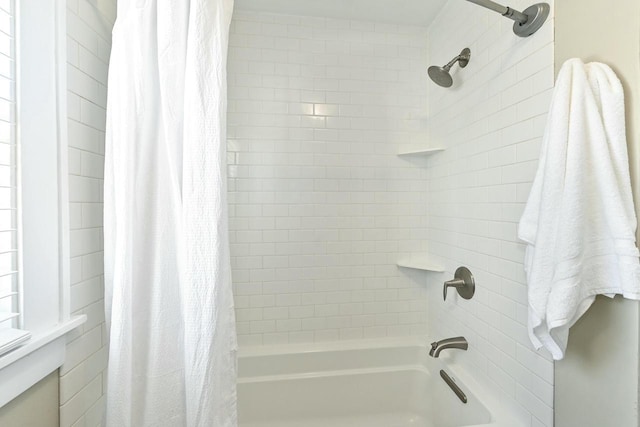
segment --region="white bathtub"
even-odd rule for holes
[[[442,366],[442,360],[429,357],[426,344],[416,340],[343,343],[276,348],[241,349],[239,356],[238,398],[240,427],[459,427],[463,426],[516,427],[523,425],[502,408],[495,397],[455,367]],[[444,369],[469,398],[465,405],[440,377],[439,370]]]

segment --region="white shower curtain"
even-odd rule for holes
[[[217,427],[236,426],[236,339],[228,245],[228,222],[226,204],[226,63],[229,28],[234,0],[119,0],[118,19],[114,29],[108,93],[105,180],[105,285],[107,318],[110,334],[106,426],[111,427],[193,427],[198,426]]]

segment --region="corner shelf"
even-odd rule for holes
[[[408,254],[399,260],[396,263],[399,268],[406,268],[423,271],[432,272],[444,272],[444,268],[439,265],[431,259],[425,254]],[[399,157],[427,157],[445,150],[445,147],[422,148],[418,148],[419,145],[410,144],[408,145],[404,145],[405,151],[400,151],[398,154]],[[412,148],[409,150],[405,150],[408,148]]]
[[[425,256],[413,256],[415,257],[405,258],[397,261],[397,266],[400,267],[432,272],[444,272],[444,268],[436,264]]]
[[[444,151],[446,149],[442,148],[426,148],[428,149],[423,149],[412,151],[408,151],[400,152],[399,151],[398,156],[414,156],[416,157],[429,156],[438,152]]]

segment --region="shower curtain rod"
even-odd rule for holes
[[[539,3],[529,7],[522,12],[506,6],[501,5],[490,0],[466,0],[468,1],[499,13],[504,16],[515,21],[513,29],[514,33],[521,37],[528,37],[537,31],[544,23],[549,15],[550,7],[548,3]]]

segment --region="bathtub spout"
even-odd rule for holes
[[[467,340],[463,337],[453,337],[455,338],[450,338],[431,343],[431,349],[429,353],[430,357],[438,358],[441,351],[447,349],[456,348],[454,349],[468,350],[468,344]]]

